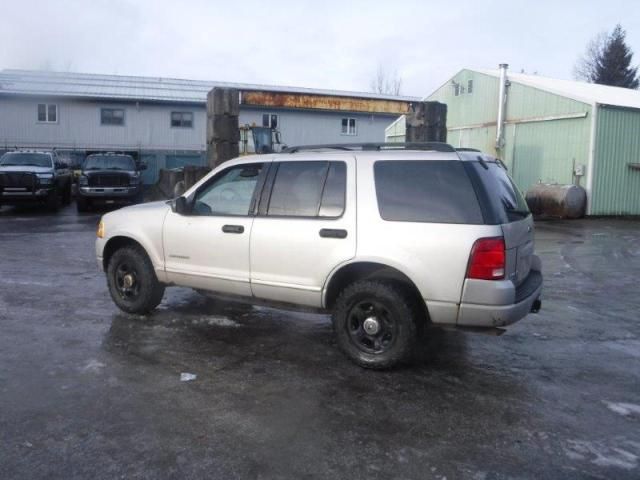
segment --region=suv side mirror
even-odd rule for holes
[[[141,164],[140,163],[139,168],[140,171],[145,170],[148,168],[147,164]]]
[[[55,169],[62,169],[67,168],[67,165],[63,162],[59,161],[55,161],[54,165],[55,167]]]
[[[181,215],[188,215],[190,212],[189,204],[184,196],[180,196],[180,197],[175,198],[173,202],[173,210],[177,213]]]

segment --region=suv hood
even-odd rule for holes
[[[0,166],[0,172],[17,172],[40,173],[53,173],[53,168],[49,167],[32,166],[28,165],[21,166],[17,165],[10,165],[6,166]]]

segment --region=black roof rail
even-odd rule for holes
[[[459,148],[454,149],[459,152],[481,152],[481,150],[473,148],[463,147]]]
[[[390,143],[355,143],[333,144],[323,144],[313,145],[293,146],[282,150],[282,153],[295,153],[303,151],[320,150],[363,151],[407,150],[417,150],[443,152],[456,152],[456,149],[450,145],[442,142],[416,142],[400,143],[392,142]]]

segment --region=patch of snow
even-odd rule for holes
[[[592,442],[580,440],[568,440],[568,447],[564,448],[566,456],[574,460],[587,460],[594,464],[603,467],[615,467],[627,470],[635,469],[638,465],[639,458],[636,454],[623,449],[618,446],[610,447],[599,442]]]
[[[618,402],[613,402],[603,401],[609,409],[614,412],[624,416],[628,416],[634,414],[640,415],[640,405],[630,403]]]
[[[195,380],[197,377],[197,375],[195,374],[184,372],[183,371],[180,375],[180,381],[185,382]]]
[[[98,372],[107,365],[94,359],[91,359],[82,369],[83,372]]]
[[[211,316],[202,317],[194,322],[198,324],[204,324],[213,326],[226,327],[232,327],[234,328],[242,326],[239,323],[224,316],[217,316],[213,315]]]

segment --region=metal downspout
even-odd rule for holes
[[[502,152],[505,143],[504,134],[505,114],[506,110],[507,90],[506,92],[507,84],[507,74],[508,64],[499,64],[500,73],[499,78],[498,107],[497,118],[496,139],[495,148],[497,152]]]

